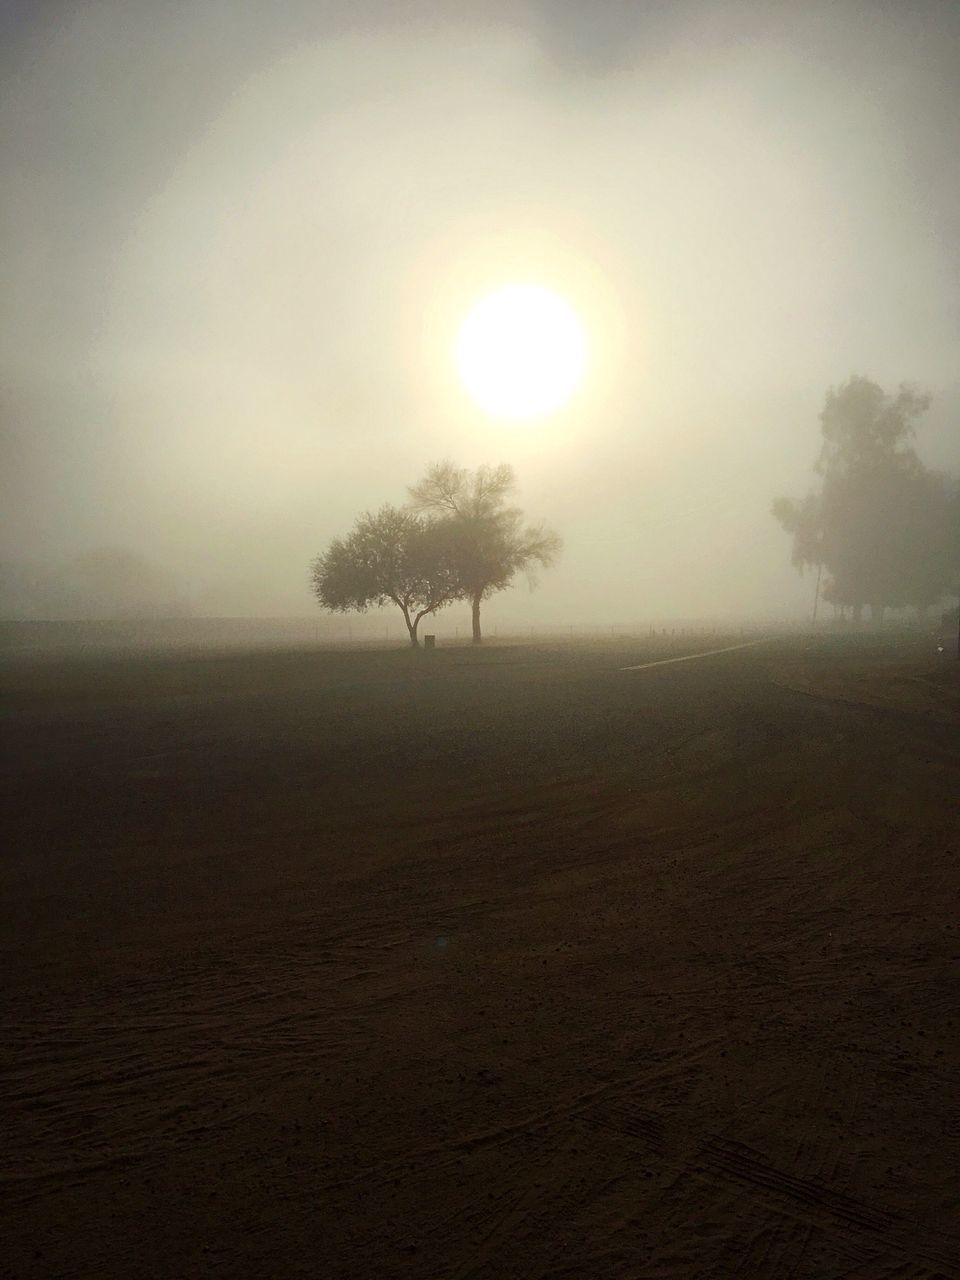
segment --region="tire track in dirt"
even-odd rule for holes
[[[334,1191],[363,1182],[372,1187],[385,1185],[401,1174],[416,1175],[427,1169],[440,1171],[453,1167],[461,1153],[506,1146],[553,1133],[553,1144],[565,1143],[580,1127],[577,1122],[585,1119],[588,1128],[591,1122],[590,1112],[593,1107],[601,1108],[601,1119],[593,1122],[599,1128],[615,1128],[617,1120],[605,1124],[602,1108],[609,1094],[615,1114],[627,1109],[630,1103],[617,1099],[617,1089],[647,1087],[682,1076],[716,1049],[719,1038],[670,1055],[639,1077],[634,1073],[626,1077],[602,1083],[585,1090],[576,1091],[561,1102],[508,1123],[474,1133],[463,1134],[443,1142],[412,1151],[398,1151],[356,1174],[324,1184],[319,1191]]]
[[[819,1181],[796,1176],[766,1161],[762,1155],[744,1144],[716,1136],[706,1143],[696,1158],[695,1167],[708,1177],[744,1184],[752,1194],[781,1204],[785,1202],[807,1222],[863,1237],[880,1251],[900,1254],[908,1261],[919,1261],[949,1275],[960,1274],[960,1239],[938,1232],[913,1227],[896,1214],[833,1190]]]
[[[698,1136],[684,1119],[671,1119],[637,1104],[632,1095],[638,1081],[617,1081],[594,1099],[542,1120],[555,1139],[548,1147],[538,1144],[538,1169],[545,1163],[552,1172],[543,1185],[543,1194],[556,1197],[556,1215],[571,1211],[561,1173],[567,1165],[578,1166],[567,1154],[570,1125],[597,1138],[601,1147],[610,1140],[636,1153],[641,1165],[666,1188],[667,1204],[674,1203],[677,1225],[690,1222],[689,1194],[680,1190],[700,1180],[739,1202],[731,1220],[741,1225],[754,1220],[758,1225],[748,1245],[739,1240],[716,1275],[750,1277],[798,1275],[808,1253],[834,1260],[809,1274],[828,1274],[842,1256],[853,1266],[852,1275],[884,1277],[899,1274],[960,1276],[960,1238],[912,1225],[900,1215],[838,1189],[835,1184],[842,1155],[838,1144],[819,1141],[799,1152],[796,1163],[804,1172],[784,1169],[748,1145],[726,1135]],[[499,1248],[515,1231],[525,1232],[537,1197],[529,1190],[490,1230],[483,1240],[483,1258],[455,1273],[459,1280],[479,1280],[480,1276],[502,1274],[493,1269]],[[590,1203],[596,1188],[584,1186],[581,1178],[572,1211]],[[921,1273],[901,1270],[919,1265],[932,1269]],[[524,1178],[535,1177],[524,1164]]]
[[[896,1261],[883,1254],[877,1254],[863,1262],[859,1262],[836,1276],[835,1280],[953,1280],[941,1273],[922,1268],[910,1263]]]
[[[663,1118],[657,1114],[636,1106],[625,1100],[613,1100],[607,1106],[596,1106],[579,1117],[584,1126],[593,1131],[603,1130],[636,1143],[654,1155],[661,1156],[666,1154],[667,1144]]]

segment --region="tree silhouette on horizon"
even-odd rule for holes
[[[536,568],[550,568],[556,561],[563,546],[559,535],[541,524],[525,524],[522,509],[506,504],[516,485],[515,473],[507,463],[495,467],[481,466],[472,472],[443,462],[431,465],[422,480],[409,489],[412,510],[437,516],[445,525],[451,537],[460,577],[462,597],[471,602],[473,644],[482,643],[480,608],[483,600],[508,587],[519,572],[532,575]]]

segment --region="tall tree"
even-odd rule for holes
[[[413,512],[386,505],[375,515],[368,512],[358,519],[349,536],[334,539],[327,550],[311,563],[312,589],[322,607],[334,612],[365,611],[372,605],[382,606],[390,601],[400,607],[412,646],[419,647],[418,628],[422,619],[444,607],[462,593],[458,567],[447,531],[436,521],[427,521]]]
[[[495,467],[480,466],[474,473],[445,462],[431,466],[422,480],[409,490],[413,511],[439,516],[449,533],[457,561],[462,595],[471,602],[473,644],[482,643],[480,611],[482,601],[508,586],[519,572],[532,576],[536,568],[548,568],[555,562],[563,545],[559,536],[541,524],[525,524],[522,510],[506,504],[516,485],[513,469],[506,464]]]
[[[925,469],[912,446],[916,424],[931,402],[929,397],[904,384],[893,397],[865,378],[853,377],[844,385],[828,392],[820,419],[823,444],[815,467],[821,485],[801,502],[779,497],[772,506],[773,515],[793,538],[793,563],[800,569],[813,564],[828,571],[824,595],[835,603],[851,607],[857,619],[867,604],[879,618],[887,606],[915,605],[921,611],[937,601],[951,584],[950,517],[952,503],[947,482]]]
[[[931,397],[908,384],[901,384],[895,396],[888,395],[876,384],[861,376],[853,376],[844,385],[828,390],[820,417],[822,440],[821,452],[816,467],[818,474],[827,475],[843,471],[848,473],[894,462],[915,468],[918,460],[910,442],[915,436],[917,422],[930,405]]]

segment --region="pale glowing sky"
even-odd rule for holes
[[[960,377],[957,372],[960,169],[955,142],[960,15],[949,3],[645,7],[611,2],[588,22],[575,3],[497,4],[158,4],[6,5],[0,71],[4,278],[0,339],[3,385],[4,559],[61,558],[100,543],[131,545],[173,572],[210,612],[310,613],[305,564],[362,509],[397,500],[433,459],[515,464],[525,507],[565,535],[562,567],[490,609],[534,620],[611,621],[661,615],[791,613],[803,610],[810,588],[790,568],[787,542],[768,514],[773,495],[805,490],[818,445],[816,416],[827,386],[861,372],[889,387],[914,378],[936,397],[919,447],[930,462],[960,469]],[[566,299],[582,326],[587,356],[582,384],[557,411],[521,424],[494,420],[465,388],[457,369],[457,334],[472,305],[501,285],[535,283]]]

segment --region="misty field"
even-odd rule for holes
[[[960,942],[960,665],[927,637],[774,638],[693,661],[620,669],[763,638],[737,635],[439,648],[436,652],[326,650],[8,654],[2,663],[7,823],[3,868],[3,1277],[119,1276],[546,1277],[923,1277],[960,1275]]]

